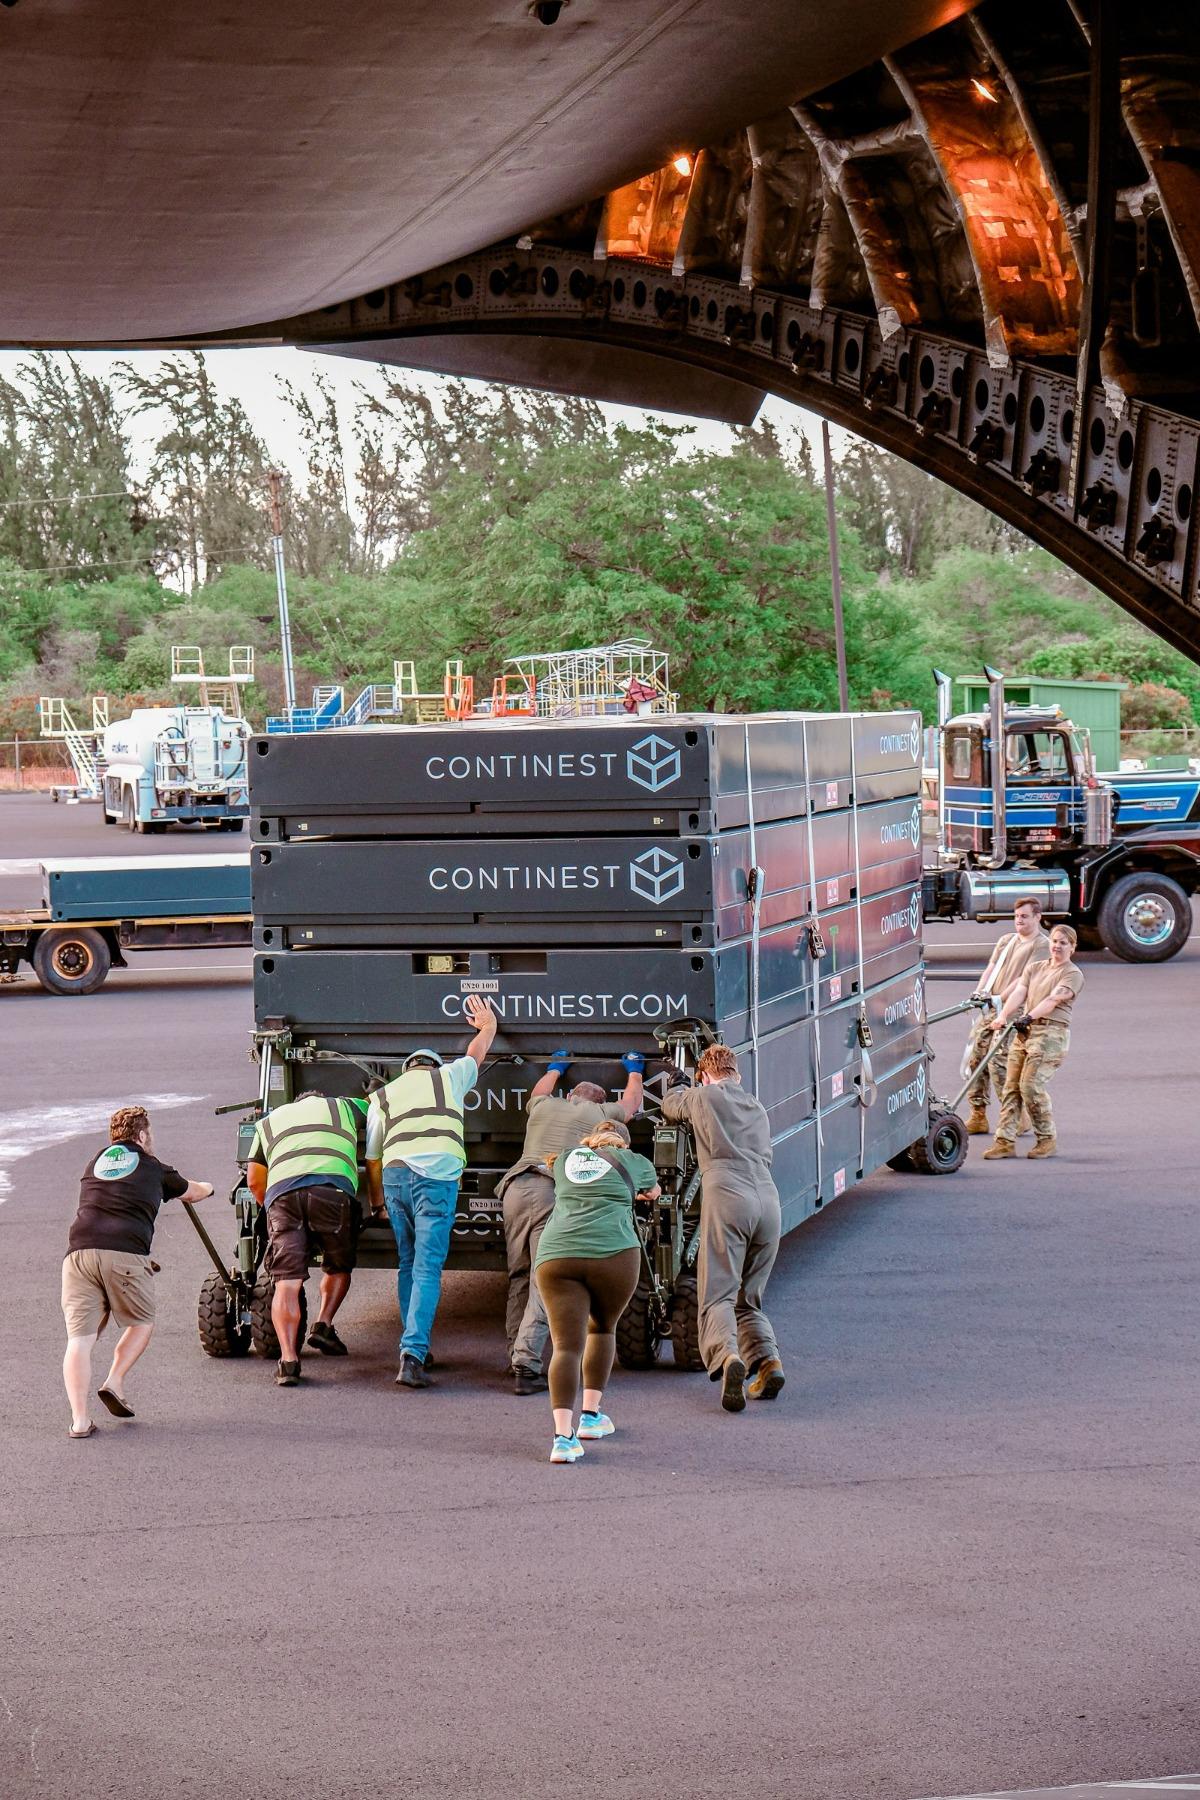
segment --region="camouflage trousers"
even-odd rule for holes
[[[975,1077],[965,1092],[971,1107],[986,1110],[990,1095],[990,1087],[993,1082],[997,1096],[1003,1097],[1011,1039],[1001,1048],[986,1069],[979,1073],[975,1073],[996,1042],[996,1034],[991,1031],[989,1021],[994,1015],[990,1012],[976,1020],[969,1038],[963,1062],[963,1074]]]
[[[1012,1143],[1017,1138],[1022,1103],[1030,1116],[1039,1144],[1056,1136],[1052,1109],[1047,1091],[1047,1083],[1065,1059],[1069,1048],[1070,1032],[1066,1025],[1048,1024],[1033,1026],[1025,1037],[1014,1035],[1009,1044],[1006,1078],[996,1139]]]

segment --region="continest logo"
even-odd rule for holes
[[[921,835],[921,814],[919,802],[913,808],[910,819],[880,826],[880,840],[882,844],[898,843],[911,841],[914,847],[919,846]]]
[[[927,1088],[925,1064],[922,1063],[915,1078],[893,1094],[889,1095],[887,1102],[887,1114],[892,1116],[914,1101],[924,1106]]]
[[[657,793],[677,780],[681,772],[681,760],[679,750],[658,734],[652,734],[633,745],[627,753],[627,775],[630,780],[650,792]]]
[[[883,1016],[885,1025],[892,1026],[910,1017],[919,1022],[923,1018],[924,1006],[924,991],[922,979],[918,978],[911,992],[892,1002],[885,1008]]]
[[[881,929],[885,936],[894,931],[907,928],[915,938],[918,932],[920,923],[920,908],[917,896],[914,891],[908,906],[884,915],[881,921]]]
[[[681,892],[684,886],[684,865],[680,860],[659,847],[654,847],[640,854],[629,866],[630,887],[634,893],[656,905],[660,905]]]

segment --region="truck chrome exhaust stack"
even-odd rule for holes
[[[946,853],[946,828],[945,759],[946,755],[945,729],[952,713],[952,677],[935,667],[932,671],[937,690],[937,756],[938,764],[937,811],[937,849],[939,861]]]
[[[1004,866],[1007,854],[1006,831],[1006,779],[1007,775],[1003,673],[985,664],[984,671],[989,684],[989,724],[991,744],[992,828],[992,844],[990,857],[979,859],[983,868],[998,869]]]

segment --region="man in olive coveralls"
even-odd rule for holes
[[[726,1046],[713,1044],[703,1054],[697,1066],[699,1085],[690,1089],[679,1075],[663,1096],[662,1113],[668,1121],[689,1123],[696,1145],[702,1196],[698,1276],[700,1349],[711,1380],[722,1382],[722,1406],[733,1413],[744,1409],[746,1392],[754,1399],[775,1400],[785,1383],[774,1331],[762,1307],[766,1284],[776,1257],[781,1233],[780,1200],[771,1175],[772,1150],[768,1117],[761,1103],[742,1088],[736,1055]]]

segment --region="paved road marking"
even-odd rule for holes
[[[120,1106],[128,1103],[128,1096],[120,1096],[79,1105],[41,1106],[0,1113],[0,1205],[12,1196],[13,1184],[9,1166],[16,1161],[47,1148],[63,1139],[79,1136],[105,1126],[112,1113]],[[147,1096],[142,1102],[151,1111],[193,1104],[204,1097],[199,1095],[166,1093]]]
[[[986,1794],[956,1796],[952,1800],[1108,1800],[1115,1794],[1138,1795],[1200,1793],[1200,1772],[1173,1776],[1109,1782],[1087,1783],[1050,1789],[993,1791]]]

